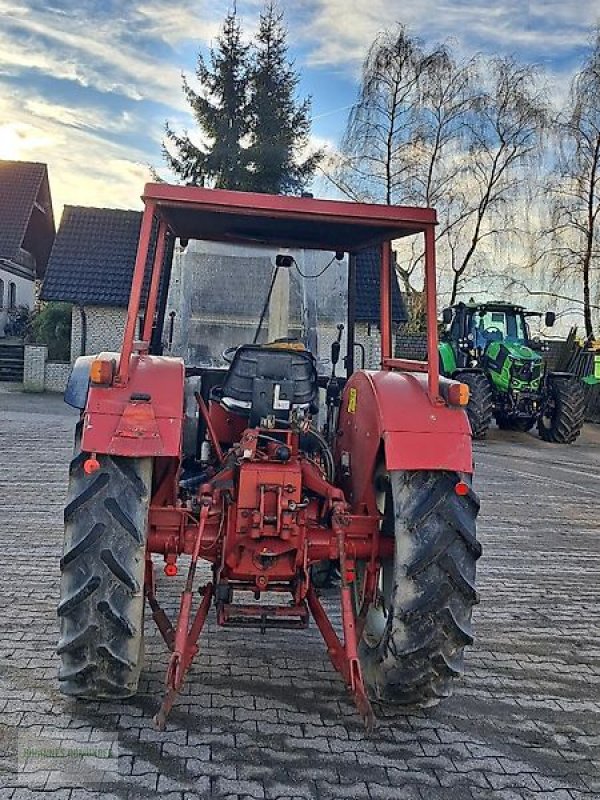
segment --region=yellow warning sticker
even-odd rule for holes
[[[355,413],[357,404],[357,392],[356,388],[350,388],[348,396],[348,405],[347,409],[348,413]]]

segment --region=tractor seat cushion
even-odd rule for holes
[[[262,417],[270,413],[281,419],[288,419],[292,408],[316,410],[318,403],[317,373],[314,358],[310,352],[301,350],[255,345],[242,345],[236,352],[219,393],[219,400],[226,407],[236,411]],[[252,414],[253,407],[256,413]]]

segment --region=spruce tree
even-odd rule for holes
[[[273,3],[269,3],[261,15],[249,76],[250,99],[249,104],[250,144],[247,152],[250,188],[256,191],[276,194],[299,193],[312,177],[323,153],[319,151],[301,160],[303,152],[308,144],[311,124],[310,115],[310,98],[299,102],[296,98],[299,77],[288,57],[287,33],[283,24],[283,13],[277,11]]]
[[[196,74],[201,87],[200,93],[195,91],[183,76],[183,90],[204,141],[200,147],[194,144],[187,133],[179,135],[166,124],[166,136],[172,147],[163,145],[163,154],[168,165],[184,183],[213,187],[232,189],[247,189],[247,172],[245,152],[240,141],[248,134],[248,113],[247,90],[249,47],[242,42],[240,28],[234,9],[226,17],[215,47],[210,51],[210,67],[199,53]]]

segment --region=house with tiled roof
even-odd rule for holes
[[[41,163],[0,160],[0,337],[2,337],[11,312],[22,306],[32,309],[35,299],[35,281],[43,278],[55,235],[55,228],[47,167]]]
[[[65,206],[42,286],[41,300],[72,303],[71,353],[72,361],[80,355],[119,350],[121,344],[141,222],[141,212],[106,208]],[[167,262],[172,256],[172,248],[168,248],[164,258]]]
[[[228,347],[253,340],[271,279],[274,254],[264,249],[194,241],[184,246],[176,242],[167,256],[172,258],[169,292],[166,296],[165,325],[161,342],[166,352],[182,355],[188,364],[221,364],[221,352]],[[72,302],[72,358],[105,350],[118,350],[121,343],[141,221],[141,212],[66,206],[42,287],[42,299]],[[294,251],[298,267],[289,273],[289,336],[300,336],[305,329],[307,314],[311,316],[320,336],[320,353],[326,357],[338,323],[345,323],[347,303],[347,263],[333,260],[330,266],[322,273],[332,254]],[[376,327],[379,317],[379,255],[369,251],[358,255],[356,311],[358,341],[364,348],[367,365],[377,361],[379,349]],[[392,304],[395,323],[407,321],[398,285],[394,283]],[[267,341],[269,333],[266,323],[258,340]]]

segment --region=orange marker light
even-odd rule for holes
[[[90,380],[92,384],[109,386],[112,383],[115,365],[113,360],[97,358],[91,362],[90,371]]]
[[[466,496],[469,491],[469,485],[463,481],[459,481],[455,486],[455,493],[460,496]]]
[[[177,565],[173,563],[167,563],[164,568],[164,572],[166,576],[171,577],[173,577],[177,575],[178,571]]]
[[[92,456],[90,458],[86,459],[83,465],[84,472],[88,475],[92,474],[100,468],[100,464],[96,457]]]
[[[469,401],[470,394],[468,385],[463,383],[454,383],[448,387],[447,394],[447,400],[450,405],[461,406],[466,406]]]

